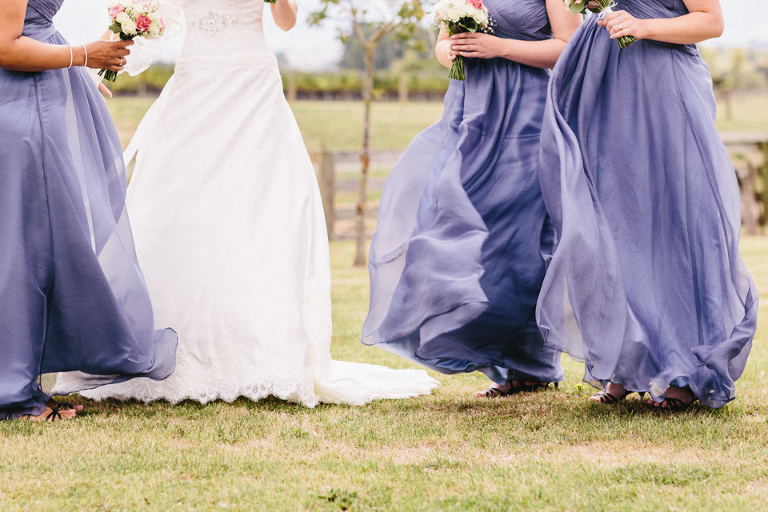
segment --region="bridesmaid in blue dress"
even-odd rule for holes
[[[566,350],[586,363],[585,381],[602,390],[591,398],[602,403],[615,403],[631,392],[650,393],[653,405],[681,411],[697,399],[708,407],[720,407],[735,398],[735,382],[743,372],[756,329],[759,295],[739,253],[740,199],[735,173],[715,126],[715,106],[711,78],[694,43],[722,34],[723,20],[718,0],[618,0],[617,10],[600,21],[593,16],[576,33],[555,68],[547,98],[539,170],[545,202],[556,229],[557,243],[539,298],[538,319],[548,346]],[[634,35],[639,41],[620,51],[615,38]]]
[[[390,173],[383,190],[377,228],[370,251],[371,303],[363,330],[362,343],[373,344],[442,373],[481,371],[496,384],[478,395],[497,396],[538,388],[563,379],[559,351],[545,347],[534,317],[536,301],[545,270],[550,231],[544,228],[546,215],[537,176],[539,138],[549,72],[582,18],[566,11],[562,0],[484,1],[494,22],[493,34],[460,34],[449,38],[445,30],[441,31],[435,55],[448,68],[457,54],[466,58],[466,81],[452,81],[445,98],[443,119],[418,135]]]
[[[154,332],[152,307],[135,255],[125,206],[126,178],[118,136],[102,98],[83,65],[94,68],[121,69],[129,43],[100,41],[77,47],[68,46],[51,21],[63,0],[4,0],[0,5],[0,305],[0,419],[25,418],[43,420],[74,417],[75,407],[65,410],[44,394],[38,382],[41,374],[77,370],[89,375],[85,383],[89,388],[134,377],[166,378],[175,368],[176,333],[169,329]]]

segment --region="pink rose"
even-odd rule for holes
[[[125,11],[125,7],[121,4],[118,3],[110,9],[109,10],[109,16],[114,19],[119,14]]]
[[[136,27],[138,32],[146,32],[150,28],[152,21],[149,17],[140,15],[136,22]]]
[[[467,0],[467,2],[471,4],[477,9],[482,9],[483,7],[483,1],[481,0]]]

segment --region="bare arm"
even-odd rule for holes
[[[271,4],[271,9],[274,21],[279,28],[286,32],[292,29],[296,25],[298,8],[295,0],[277,0],[276,4]]]
[[[79,46],[72,46],[72,54],[67,46],[46,44],[27,37],[22,36],[24,21],[28,0],[3,0],[0,4],[0,68],[17,71],[35,72],[69,67],[70,63],[74,66],[82,66],[85,62],[85,50]],[[96,69],[122,70],[123,57],[131,53],[127,48],[133,41],[116,41],[112,42],[99,40],[85,45],[88,52],[88,67]]]
[[[724,28],[724,22],[721,7],[719,0],[683,0],[690,13],[679,17],[666,19],[637,19],[625,11],[618,11],[608,14],[603,21],[597,23],[607,28],[613,39],[625,36],[634,36],[638,39],[648,39],[663,42],[679,44],[694,44],[709,39],[721,36]]]
[[[553,33],[553,38],[541,41],[525,41],[501,38],[486,34],[477,34],[465,33],[457,34],[449,38],[447,32],[441,30],[436,49],[437,58],[445,67],[450,67],[457,54],[469,58],[494,58],[499,57],[533,67],[546,68],[553,67],[574,32],[581,22],[581,15],[570,13],[562,0],[546,0],[546,7]]]

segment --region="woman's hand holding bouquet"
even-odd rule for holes
[[[445,29],[450,36],[466,32],[475,33],[482,30],[487,30],[489,26],[488,10],[484,7],[482,0],[441,0],[436,4],[434,13],[437,20]],[[448,78],[459,80],[465,80],[466,76],[464,57],[458,54],[453,62]]]
[[[109,4],[109,15],[112,22],[109,27],[110,31],[118,35],[121,40],[126,41],[140,36],[149,39],[161,37],[165,33],[166,25],[158,6],[157,2],[149,0],[118,0]],[[106,80],[114,82],[117,76],[117,72],[103,69],[99,72],[99,76],[103,76]]]
[[[616,2],[612,0],[564,0],[566,6],[571,12],[578,13],[583,13],[587,10],[600,15],[598,23],[602,26],[606,26],[613,39],[618,39],[618,44],[620,49],[625,49],[632,45],[637,39],[634,35],[630,35],[635,29],[633,22],[637,20],[632,16],[624,11],[620,11],[614,12],[612,8],[616,6]],[[626,28],[623,23],[627,23]]]

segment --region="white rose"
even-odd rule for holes
[[[458,21],[461,17],[461,14],[459,10],[453,7],[449,7],[444,13],[444,17],[448,20],[454,22]]]
[[[127,22],[132,22],[132,21],[129,15],[124,12],[121,12],[116,16],[115,21],[119,23],[120,25],[124,25]]]
[[[471,17],[475,15],[476,11],[476,10],[471,4],[465,3],[460,10],[462,17]]]
[[[161,27],[159,23],[153,21],[153,22],[148,30],[148,35],[151,37],[157,37],[160,35]]]
[[[129,35],[136,35],[136,25],[133,20],[129,19],[124,22],[121,22],[122,31],[126,34]]]

